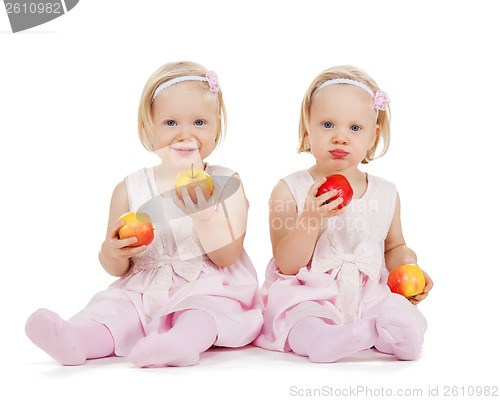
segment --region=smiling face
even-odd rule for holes
[[[352,167],[356,167],[365,157],[369,149],[373,147],[377,136],[379,127],[376,122],[376,112],[373,107],[373,99],[366,91],[356,86],[345,84],[332,84],[321,89],[313,96],[310,108],[309,128],[305,139],[310,145],[311,151],[317,161],[317,166],[326,171],[339,172]]]
[[[179,164],[179,159],[182,164],[190,165],[192,161],[197,165],[199,160],[203,160],[211,154],[216,145],[216,138],[220,122],[218,111],[216,96],[208,90],[206,83],[186,81],[172,85],[161,91],[154,99],[152,114],[153,126],[152,145],[153,151],[161,157],[163,161]]]

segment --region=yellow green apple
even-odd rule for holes
[[[213,184],[211,179],[209,175],[203,170],[195,169],[192,167],[191,169],[187,169],[181,172],[177,177],[175,181],[175,185],[176,191],[179,197],[182,198],[182,194],[181,189],[185,186],[190,197],[194,204],[197,204],[197,196],[195,190],[196,186],[200,188],[204,197],[207,199],[211,196],[213,189]]]

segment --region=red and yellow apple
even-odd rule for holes
[[[411,264],[402,265],[392,270],[389,275],[387,283],[391,291],[391,292],[399,294],[409,298],[422,293],[426,284],[424,275],[421,269],[417,265]]]
[[[203,195],[207,199],[211,196],[213,189],[213,184],[211,179],[209,175],[205,172],[201,170],[191,168],[183,171],[176,177],[175,184],[176,191],[179,197],[182,198],[182,193],[181,191],[182,187],[186,187],[188,193],[192,200],[194,204],[197,204],[197,196],[195,190],[196,187],[200,187]]]
[[[339,174],[335,174],[327,177],[327,181],[320,186],[316,195],[317,197],[329,191],[333,190],[337,190],[338,192],[335,196],[326,201],[329,203],[342,196],[343,202],[336,207],[336,209],[340,209],[345,207],[351,202],[353,195],[353,190],[347,179],[344,175]]]
[[[135,243],[130,245],[132,247],[136,247],[144,245],[148,245],[154,240],[154,229],[148,214],[141,212],[129,212],[117,219],[125,221],[125,225],[118,230],[118,235],[120,239],[135,237],[139,240]]]

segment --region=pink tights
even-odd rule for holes
[[[87,359],[100,358],[111,355],[114,351],[114,341],[112,336],[108,329],[103,325],[93,320],[84,320],[72,323],[63,320],[54,312],[44,309],[40,309],[29,317],[26,323],[25,330],[28,337],[39,347],[57,361],[64,365],[79,365],[84,364]]]
[[[102,358],[114,353],[114,340],[108,328],[102,324],[90,319],[67,322],[62,319],[54,312],[44,309],[39,309],[28,318],[25,328],[27,336],[39,347],[57,361],[64,365],[83,365],[87,359]],[[138,342],[129,354],[129,359],[136,365],[141,367],[164,366],[186,366],[198,364],[200,354],[209,348],[215,341],[217,337],[217,332],[214,320],[208,313],[197,310],[187,310],[174,314],[173,320],[174,326],[169,330],[161,334],[153,332]]]
[[[381,314],[377,318],[377,329],[378,337],[375,346],[377,350],[384,353],[393,354],[400,360],[413,360],[417,359],[422,346],[427,323],[423,321],[412,319],[410,315],[402,312],[392,311],[388,311]]]
[[[130,361],[137,366],[142,367],[181,366],[189,366],[198,364],[199,360],[200,354],[210,348],[217,338],[217,331],[215,323],[213,319],[208,313],[198,310],[187,310],[174,315],[173,327],[164,333],[153,332],[139,341],[129,354]]]
[[[341,326],[328,324],[324,319],[317,317],[307,317],[298,321],[292,328],[288,337],[288,342],[293,352],[304,356],[308,356],[311,362],[333,362],[352,354],[369,348],[373,346],[377,340],[376,323],[375,318],[371,318],[363,319],[349,325]]]
[[[395,355],[400,360],[413,360],[417,358],[423,341],[423,334],[410,321],[405,314],[394,312],[387,312],[375,317],[361,319],[351,324],[342,326],[328,324],[323,318],[315,317],[307,317],[298,321],[291,329],[288,338],[288,342],[293,352],[308,357],[313,362],[333,362],[355,353],[375,346],[379,351]]]

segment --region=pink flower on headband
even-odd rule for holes
[[[391,100],[385,92],[381,90],[379,90],[375,93],[374,98],[374,108],[378,110],[384,111],[388,108],[387,107]]]
[[[210,91],[213,92],[218,92],[219,90],[219,84],[217,74],[213,71],[208,71],[206,75],[207,80],[210,87]]]

